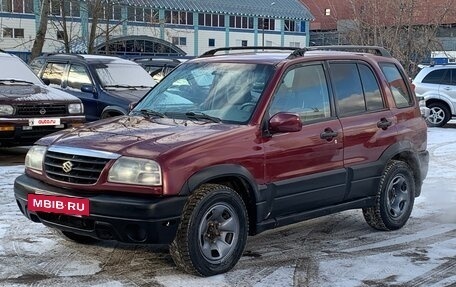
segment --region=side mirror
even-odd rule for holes
[[[128,112],[132,111],[137,104],[137,102],[131,102],[128,107]]]
[[[269,121],[269,131],[272,133],[277,133],[296,132],[301,131],[302,127],[302,123],[300,118],[298,115],[289,113],[276,113]]]
[[[86,93],[90,93],[95,94],[96,92],[96,90],[94,86],[92,85],[82,85],[81,87],[81,91]]]
[[[50,85],[50,80],[46,78],[42,78],[43,83],[48,86]]]

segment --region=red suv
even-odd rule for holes
[[[188,272],[204,276],[208,276],[229,271],[242,255],[248,235],[254,235],[269,229],[349,209],[361,209],[368,224],[379,231],[400,229],[410,217],[415,197],[419,196],[428,167],[427,128],[406,75],[400,64],[381,47],[342,47],[291,49],[252,47],[216,49],[178,66],[133,107],[129,115],[93,122],[75,130],[68,130],[43,138],[32,147],[26,156],[25,173],[16,179],[14,189],[18,205],[23,214],[33,221],[58,229],[67,238],[80,242],[110,239],[132,243],[169,243],[171,254],[177,266]],[[348,48],[355,51],[334,51]]]

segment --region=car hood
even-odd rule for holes
[[[43,85],[6,85],[4,86],[0,86],[0,101],[4,103],[11,103],[13,104],[20,101],[21,103],[28,102],[41,102],[41,103],[50,101],[51,102],[81,102],[78,98],[62,91]]]
[[[196,144],[200,141],[206,140],[211,136],[241,127],[237,125],[231,125],[216,123],[193,122],[188,120],[162,119],[150,119],[138,116],[124,116],[122,117],[110,118],[87,124],[81,128],[70,130],[60,132],[44,138],[37,142],[39,144],[65,146],[97,150],[117,153],[123,155],[155,159],[158,155],[177,147],[189,144]]]
[[[122,89],[108,89],[110,90],[106,90],[106,92],[115,97],[121,98],[126,100],[130,102],[136,102],[142,98],[147,92],[148,94],[149,89],[130,90]]]

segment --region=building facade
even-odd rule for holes
[[[47,34],[43,52],[57,52],[63,50],[64,38],[68,39],[72,52],[86,52],[89,40],[94,39],[97,52],[128,54],[185,55],[196,56],[210,49],[231,46],[288,46],[303,47],[309,45],[309,25],[313,17],[307,8],[299,0],[262,0],[250,1],[232,0],[228,1],[222,0],[92,0],[85,1],[58,0],[51,0]],[[0,17],[0,49],[16,52],[30,52],[40,22],[41,0],[1,0]],[[92,34],[92,26],[95,18],[97,19],[96,32]]]

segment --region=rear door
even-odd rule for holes
[[[279,112],[293,113],[299,115],[303,124],[302,130],[298,132],[275,134],[266,139],[264,144],[265,152],[265,165],[266,176],[274,195],[271,217],[275,217],[315,209],[342,201],[346,184],[346,175],[343,165],[343,138],[341,124],[332,111],[325,67],[320,61],[312,64],[294,66],[286,72],[272,99],[269,109],[269,118]]]
[[[337,110],[343,128],[344,154],[343,163],[351,176],[351,187],[344,196],[345,201],[353,200],[375,194],[379,182],[379,178],[384,166],[379,160],[384,151],[396,140],[397,134],[394,116],[385,103],[385,98],[380,89],[379,80],[375,75],[374,71],[368,63],[360,61],[331,61],[329,64]]]

